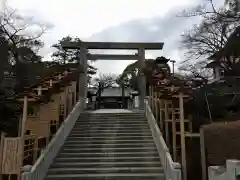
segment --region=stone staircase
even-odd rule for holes
[[[85,112],[80,116],[66,141],[49,169],[45,180],[117,180],[164,180],[165,178],[158,153],[146,118],[145,117],[143,112],[121,113],[90,113]]]

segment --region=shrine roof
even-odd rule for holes
[[[209,63],[206,65],[206,68],[213,68],[219,66],[219,63],[215,61],[213,61]]]

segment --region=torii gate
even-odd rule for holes
[[[80,74],[80,83],[79,81],[81,91],[79,93],[79,99],[84,100],[86,96],[87,92],[87,88],[86,86],[82,86],[80,85],[87,84],[87,60],[95,60],[99,59],[106,60],[138,60],[139,62],[139,71],[140,69],[139,78],[139,82],[140,98],[139,109],[142,110],[144,109],[144,99],[146,95],[146,79],[144,74],[145,62],[145,50],[162,50],[164,43],[153,43],[133,42],[71,42],[62,44],[63,49],[80,49],[80,62],[82,63],[78,63],[83,67],[83,73]],[[91,54],[87,51],[90,50],[96,50],[94,49],[111,50],[137,50],[138,52],[137,54],[133,55],[111,54]]]

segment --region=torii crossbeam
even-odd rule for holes
[[[95,60],[99,59],[106,60],[138,60],[139,62],[139,71],[140,69],[139,78],[139,82],[140,98],[139,109],[143,110],[144,108],[144,99],[146,95],[146,79],[143,70],[145,67],[145,50],[162,50],[164,43],[160,42],[148,43],[150,42],[85,42],[81,41],[83,42],[70,42],[62,44],[62,48],[67,49],[80,49],[80,53],[81,65],[83,66],[84,72],[81,76],[79,84],[81,89],[80,94],[80,99],[83,100],[85,99],[87,92],[87,87],[84,87],[80,85],[87,84],[87,60]],[[114,50],[136,50],[139,52],[138,53],[134,55],[112,54],[91,54],[87,51],[90,50],[94,50],[92,49]]]

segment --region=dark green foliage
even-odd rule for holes
[[[148,90],[148,85],[151,79],[153,74],[157,74],[161,72],[166,73],[164,74],[169,75],[170,73],[170,68],[168,64],[166,63],[170,60],[164,57],[158,57],[156,60],[152,59],[147,59],[145,62],[145,68],[143,71],[146,77],[147,81],[147,92]],[[139,90],[138,83],[138,76],[139,72],[138,67],[138,61],[135,62],[129,65],[125,68],[123,72],[118,79],[120,80],[118,81],[123,81],[126,87],[129,87],[135,90]]]
[[[31,26],[37,27],[35,25],[39,26],[38,23],[32,22],[26,18],[9,9],[5,9],[3,13],[0,14],[0,53],[1,57],[0,62],[0,115],[1,113],[0,122],[0,131],[4,131],[10,135],[14,136],[17,135],[18,129],[18,122],[22,112],[21,107],[23,105],[11,101],[7,98],[13,94],[21,91],[27,86],[36,80],[42,70],[40,67],[42,57],[38,55],[38,50],[43,46],[43,42],[38,39],[44,31],[44,27],[40,27],[41,32],[35,34],[35,36],[31,35],[27,29]]]
[[[66,37],[65,37],[60,40],[59,40],[57,44],[52,45],[52,47],[56,48],[56,50],[52,55],[53,60],[59,62],[61,64],[76,62],[74,63],[79,62],[79,55],[80,51],[76,49],[63,49],[61,44],[63,44],[69,42],[79,42],[80,44],[81,40],[79,38],[75,38],[68,36]]]
[[[64,37],[55,44],[51,46],[57,49],[56,50],[52,55],[52,57],[54,61],[59,63],[60,64],[77,63],[79,63],[80,59],[79,54],[80,56],[80,50],[76,49],[64,49],[62,48],[62,44],[69,42],[75,42],[80,43],[81,41],[80,39],[76,37],[74,38],[70,36],[65,36],[67,37]],[[88,64],[88,74],[91,79],[91,75],[97,74],[96,73],[97,69],[89,63]]]

